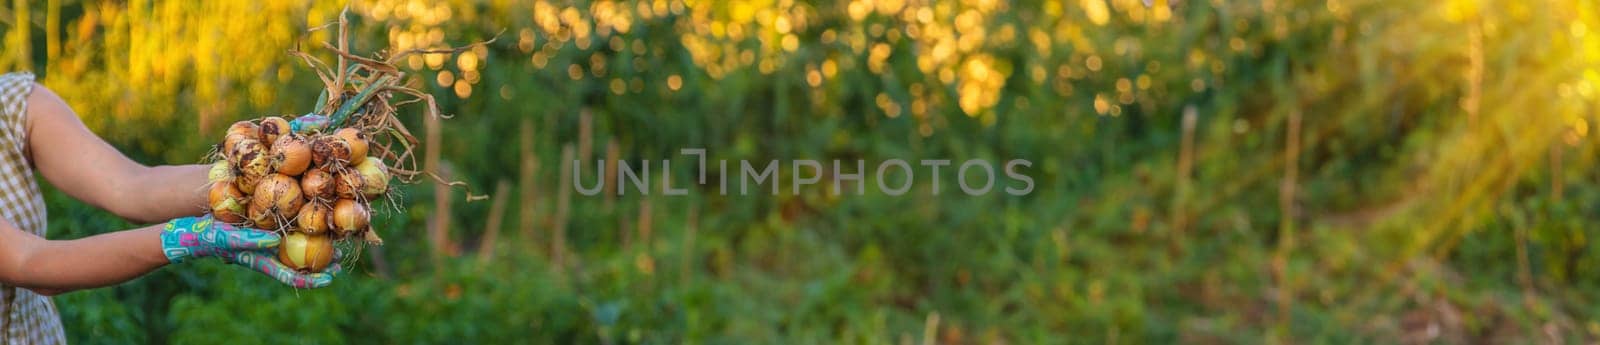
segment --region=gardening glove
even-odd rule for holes
[[[325,116],[313,114],[308,114],[296,118],[290,121],[291,131],[297,133],[307,133],[324,129],[329,125],[329,118]]]
[[[181,218],[167,222],[161,234],[163,252],[171,263],[180,263],[191,257],[218,257],[230,263],[246,267],[274,278],[285,284],[298,288],[316,288],[328,286],[342,268],[336,262],[320,273],[301,273],[277,261],[274,248],[279,245],[281,238],[273,232],[239,227],[215,220],[208,216]]]

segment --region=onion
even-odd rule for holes
[[[234,181],[236,188],[242,191],[254,191],[261,180],[265,178],[265,176],[260,176],[246,175],[240,174],[242,175],[237,175]]]
[[[348,235],[356,231],[366,228],[369,222],[370,214],[366,206],[352,199],[342,199],[335,202],[333,209],[333,227],[340,235]]]
[[[291,177],[281,174],[273,174],[260,182],[252,194],[253,200],[249,201],[253,209],[258,205],[263,205],[268,211],[284,218],[290,218],[295,216],[304,201],[301,197],[301,193],[298,181]]]
[[[342,164],[349,161],[351,154],[351,148],[347,142],[335,136],[320,136],[312,141],[312,147],[314,164],[321,166],[329,165],[337,163]]]
[[[321,168],[313,168],[306,171],[301,178],[300,182],[303,195],[309,199],[314,200],[331,200],[335,193],[334,179],[332,174]]]
[[[209,193],[209,205],[214,218],[225,223],[237,224],[245,222],[245,209],[244,204],[246,200],[242,192],[236,188],[232,180],[224,180],[213,183]]]
[[[283,238],[279,246],[278,261],[289,267],[304,272],[321,272],[333,261],[335,252],[332,240],[327,235],[316,235],[297,232],[292,232]]]
[[[305,171],[311,162],[311,154],[309,146],[302,137],[296,134],[281,135],[271,148],[271,165],[276,167],[276,172],[291,176],[298,176]]]
[[[325,204],[319,203],[307,203],[301,207],[296,217],[296,221],[301,231],[310,234],[319,234],[329,229],[330,225],[331,208]]]
[[[237,145],[230,153],[230,158],[241,175],[256,177],[262,177],[273,171],[269,168],[270,162],[267,149],[258,141],[252,140],[244,140]]]
[[[278,229],[280,225],[278,216],[267,203],[261,203],[251,202],[247,207],[247,216],[253,227],[265,230],[273,230]]]
[[[354,171],[347,169],[334,174],[335,190],[338,197],[342,199],[355,199],[364,189],[364,182],[361,175]]]
[[[349,148],[349,157],[351,165],[358,165],[365,159],[368,151],[368,141],[365,133],[353,128],[343,128],[333,134],[343,140]]]
[[[217,182],[227,180],[232,180],[235,176],[233,169],[226,160],[220,160],[215,162],[214,162],[208,171],[208,182],[216,183]]]
[[[259,127],[255,124],[249,121],[239,121],[232,124],[228,129],[225,137],[230,136],[238,135],[244,138],[259,139]]]
[[[242,134],[229,134],[224,138],[222,152],[226,154],[234,151],[239,144],[245,141],[255,141],[260,142],[257,136],[253,134],[248,135]]]
[[[291,127],[288,121],[281,117],[272,116],[274,117],[267,117],[262,119],[260,125],[260,140],[267,143],[274,143],[281,136],[290,133]]]
[[[233,200],[242,205],[245,201],[245,196],[235,185],[230,179],[213,183],[209,189],[208,198],[208,204],[214,207],[225,200]]]
[[[245,207],[237,201],[242,199],[240,199],[225,199],[218,203],[211,204],[211,211],[215,220],[231,224],[242,224],[247,220],[244,215],[245,213]]]
[[[368,157],[355,167],[362,179],[362,191],[369,199],[382,194],[387,191],[389,176],[386,165],[381,160],[374,157]]]

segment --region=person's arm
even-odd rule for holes
[[[113,285],[138,277],[166,264],[182,262],[194,257],[218,257],[230,263],[246,267],[274,278],[287,285],[298,288],[315,288],[327,286],[342,269],[336,262],[319,273],[300,273],[275,260],[272,249],[280,244],[280,238],[273,232],[238,227],[215,221],[209,217],[188,217],[175,219],[161,225],[107,233],[74,240],[52,241],[21,230],[8,221],[0,220],[0,282],[29,289],[44,295],[52,295],[81,289]]]
[[[124,231],[111,232],[74,240],[51,241],[19,229],[8,220],[0,219],[0,283],[20,286],[48,295],[86,288],[112,285],[130,280],[166,264],[181,262],[192,257],[215,257],[260,272],[296,288],[313,288],[327,286],[341,270],[337,263],[320,273],[296,272],[276,260],[272,250],[280,241],[274,232],[235,227],[206,217],[184,217],[205,213],[206,165],[148,167],[132,161],[88,130],[69,107],[51,91],[37,84],[27,97],[26,146],[24,152],[43,176],[69,195],[133,221],[149,223],[165,220],[165,224]]]
[[[74,240],[51,241],[21,230],[8,221],[0,220],[0,281],[48,295],[80,289],[112,285],[130,280],[167,264],[169,260],[163,253],[160,233],[163,226],[157,225],[132,230],[113,232]]]
[[[205,211],[207,174],[208,167],[203,165],[146,166],[130,159],[87,129],[74,111],[53,92],[41,85],[35,85],[27,98],[27,146],[25,151],[42,176],[68,195],[132,221],[142,223],[152,223],[180,217],[201,215]]]

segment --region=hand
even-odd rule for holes
[[[218,257],[230,263],[246,267],[272,277],[287,285],[299,288],[318,288],[330,285],[334,277],[341,271],[341,267],[335,263],[322,272],[309,274],[301,273],[278,262],[275,257],[274,248],[279,245],[281,238],[276,234],[269,231],[237,227],[221,222],[216,222],[208,215],[201,217],[178,218],[168,222],[161,233],[163,252],[172,264],[182,262],[191,257]],[[336,252],[335,261],[339,258]]]

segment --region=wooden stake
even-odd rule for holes
[[[434,260],[435,267],[442,267],[442,260],[451,247],[449,240],[450,197],[451,193],[449,186],[442,184],[435,184],[434,194],[435,212],[430,222],[429,235],[431,245],[431,255]],[[440,169],[440,158],[441,126],[439,117],[425,116],[424,120],[426,140],[424,158],[424,170],[439,172],[446,179],[450,178],[449,173]]]
[[[572,189],[571,185],[573,177],[571,173],[575,150],[571,144],[563,145],[560,178],[560,185],[557,189],[558,193],[557,207],[554,224],[551,228],[551,257],[557,267],[565,267],[566,242],[565,235]]]
[[[1175,191],[1172,203],[1172,212],[1170,221],[1178,235],[1176,240],[1181,247],[1182,235],[1186,230],[1188,216],[1186,212],[1186,201],[1190,193],[1190,180],[1192,176],[1194,149],[1194,132],[1197,122],[1197,111],[1194,105],[1187,105],[1183,110],[1181,122],[1181,144],[1175,179]]]
[[[488,216],[483,238],[480,242],[478,257],[479,265],[487,265],[494,254],[499,234],[501,230],[505,211],[507,195],[509,193],[510,185],[507,181],[502,180],[498,183],[493,196],[493,201]]]
[[[616,216],[617,225],[616,228],[616,236],[620,243],[621,252],[628,252],[632,250],[633,234],[633,229],[634,221],[630,215],[624,213]]]
[[[577,155],[575,159],[583,161],[589,161],[592,156],[593,121],[592,110],[585,108],[580,111],[579,122],[579,139]]]
[[[1284,158],[1284,175],[1280,185],[1279,202],[1281,217],[1277,247],[1272,260],[1272,267],[1277,285],[1276,299],[1281,332],[1287,332],[1291,319],[1290,315],[1293,295],[1292,287],[1287,270],[1289,256],[1295,245],[1294,201],[1296,192],[1301,129],[1301,114],[1298,106],[1289,109]]]
[[[604,204],[605,210],[614,210],[614,204],[617,192],[617,187],[620,183],[616,182],[617,168],[620,155],[620,148],[615,138],[608,140],[606,151],[605,169],[602,182],[604,186],[603,190]]]
[[[693,273],[693,266],[696,256],[694,246],[698,225],[698,206],[694,204],[690,204],[687,216],[685,233],[682,240],[682,246],[680,256],[680,266],[679,270],[680,274],[680,286],[689,286],[692,281]]]
[[[1514,235],[1516,242],[1516,251],[1518,268],[1517,273],[1518,283],[1522,291],[1522,297],[1525,308],[1534,308],[1534,302],[1535,287],[1531,272],[1531,266],[1527,249],[1527,230],[1523,224],[1515,224]]]
[[[519,233],[522,241],[526,243],[534,243],[535,228],[537,205],[537,185],[535,181],[538,168],[538,162],[534,150],[532,121],[525,119],[521,125],[520,139],[521,145],[521,168],[518,182],[520,189]]]
[[[651,241],[653,230],[653,215],[651,199],[647,197],[643,197],[641,203],[638,216],[638,223],[637,228],[638,234],[637,238],[639,243],[644,247],[646,251],[650,250],[652,241]]]

